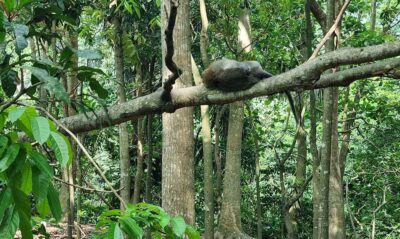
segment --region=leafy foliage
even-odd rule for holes
[[[106,211],[99,217],[99,221],[96,227],[102,231],[102,236],[99,238],[117,239],[121,238],[125,235],[133,239],[143,238],[146,231],[149,231],[151,238],[167,238],[171,239],[176,238],[185,238],[186,235],[190,239],[200,239],[200,234],[191,226],[186,224],[184,219],[180,216],[172,217],[168,214],[160,207],[154,205],[143,203],[132,205],[130,203],[124,211],[118,209]]]

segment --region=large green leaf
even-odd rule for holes
[[[187,235],[189,239],[199,239],[201,238],[200,234],[196,229],[189,225],[186,228],[186,235]]]
[[[17,72],[13,70],[10,70],[0,75],[2,88],[6,95],[6,96],[11,97],[13,96],[17,88],[16,84],[15,84],[17,76]]]
[[[176,216],[171,219],[172,229],[175,235],[182,237],[184,235],[186,228],[186,224],[183,217],[179,216]]]
[[[45,69],[42,69],[37,67],[25,66],[21,66],[24,68],[29,70],[33,75],[35,77],[43,83],[44,88],[54,95],[56,99],[58,99],[68,103],[70,100],[68,93],[66,92],[64,87],[61,83],[59,79],[50,75],[49,74]]]
[[[1,224],[0,225],[0,238],[9,239],[10,239],[14,238],[16,231],[20,222],[19,217],[17,210],[13,207],[7,209],[5,214],[3,218],[7,218],[7,220],[2,220]]]
[[[48,203],[54,218],[57,220],[55,221],[60,221],[61,217],[61,207],[60,203],[59,194],[58,192],[50,182],[49,186],[47,196]]]
[[[121,229],[127,234],[129,238],[135,239],[138,238],[142,238],[143,234],[143,230],[140,227],[132,218],[126,216],[119,219],[119,222],[121,226]]]
[[[43,155],[40,153],[36,151],[28,151],[28,155],[29,155],[31,159],[33,164],[42,172],[46,174],[48,177],[52,178],[53,176],[53,170],[49,164],[47,158]]]
[[[18,144],[12,144],[12,145],[8,147],[6,152],[2,158],[0,160],[0,172],[3,172],[8,169],[8,168],[14,161],[17,157],[18,154],[20,150],[20,145]]]
[[[10,205],[12,201],[12,196],[11,191],[9,187],[6,187],[2,189],[0,193],[0,223],[3,219],[3,217],[6,210]],[[5,218],[5,220],[8,220],[8,218]]]
[[[112,224],[116,226],[112,227],[110,227],[110,230],[114,232],[113,233],[112,235],[114,239],[122,239],[124,238],[123,233],[117,222],[116,224]]]
[[[0,114],[0,131],[3,129],[5,124],[6,118],[5,114]]]
[[[50,126],[48,120],[48,119],[38,116],[40,117],[35,117],[31,119],[31,122],[32,132],[35,140],[39,142],[39,144],[41,144],[45,143],[50,135]]]
[[[8,143],[9,140],[7,139],[9,138],[3,135],[0,135],[0,157],[2,156],[7,147]]]
[[[32,168],[32,192],[35,197],[36,200],[38,201],[42,200],[47,197],[47,195],[49,184],[51,179],[48,175],[43,172],[38,168],[34,166]]]
[[[16,38],[16,49],[17,54],[20,54],[24,48],[25,49],[28,45],[28,43],[26,38],[27,34],[28,36],[29,30],[28,26],[21,24],[13,24],[14,31]]]
[[[49,138],[47,142],[54,152],[57,160],[58,160],[62,167],[64,167],[72,161],[72,153],[71,146],[68,139],[60,133],[51,131]]]
[[[13,123],[19,119],[25,111],[26,109],[26,107],[17,107],[9,111],[8,115],[8,119]]]
[[[21,130],[25,132],[28,136],[33,138],[32,130],[31,119],[37,116],[37,114],[36,110],[32,107],[26,107],[24,112],[18,119],[16,123],[16,126]]]
[[[32,190],[32,172],[31,165],[26,163],[25,162],[21,175],[21,183],[20,190],[26,194],[29,194]]]
[[[43,217],[48,216],[51,211],[48,201],[48,199],[46,198],[42,200],[40,200],[40,201],[36,203],[36,208],[41,216]]]
[[[100,98],[105,99],[108,97],[108,91],[103,88],[99,83],[98,81],[94,80],[90,80],[89,85],[92,90],[95,91]]]
[[[21,230],[22,238],[27,239],[33,239],[32,228],[31,221],[30,223],[31,215],[31,205],[28,199],[28,196],[23,192],[17,189],[12,189],[12,192],[15,204],[15,208],[17,209],[20,221],[19,224],[19,229]]]

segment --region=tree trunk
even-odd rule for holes
[[[177,110],[173,114],[164,113],[162,117],[163,125],[162,174],[162,207],[169,213],[173,215],[182,215],[188,224],[194,224],[195,220],[194,199],[194,151],[193,128],[193,107],[188,107]],[[184,87],[192,85],[192,80],[190,50],[191,43],[189,21],[189,0],[180,0],[179,4],[176,22],[173,33],[173,37],[175,50],[174,61],[183,73],[175,83],[174,88]],[[163,54],[163,79],[165,79],[170,75],[170,71],[165,66],[166,45],[165,40],[165,31],[167,24],[167,17],[170,6],[170,1],[164,0],[161,5],[162,46]]]
[[[240,101],[240,102],[231,103],[229,109],[229,120],[228,133],[226,157],[226,162],[223,189],[223,194],[220,218],[219,221],[219,233],[222,234],[223,238],[240,238],[241,232],[241,222],[240,209],[241,193],[240,188],[241,150],[243,125],[244,119],[244,103]]]
[[[213,174],[213,161],[211,135],[211,131],[209,109],[209,105],[204,105],[200,106],[201,112],[201,123],[202,129],[201,133],[202,135],[203,151],[204,173],[204,201],[205,206],[204,213],[205,211],[204,221],[205,225],[204,238],[214,238],[214,211]],[[192,70],[194,78],[196,85],[200,85],[202,82],[202,80],[197,66],[192,56],[191,60],[192,66]]]
[[[133,203],[138,203],[140,200],[140,194],[142,186],[142,180],[144,172],[143,173],[144,167],[144,136],[145,122],[145,118],[140,116],[137,120],[137,159],[135,179],[134,184]],[[137,87],[136,96],[138,97],[142,96],[142,92],[143,76],[140,65],[139,64],[136,68],[137,74],[136,74],[138,89]]]
[[[119,125],[120,166],[120,177],[121,197],[125,203],[128,203],[130,199],[131,181],[130,172],[131,162],[130,164],[129,145],[128,126],[126,122]],[[122,36],[123,32],[121,26],[121,17],[118,13],[112,19],[114,27],[114,51],[115,69],[116,79],[118,83],[118,102],[122,103],[126,101],[125,88],[123,71],[124,71],[123,49],[122,42]],[[120,207],[123,209],[123,204],[121,203]]]

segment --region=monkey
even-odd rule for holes
[[[222,91],[239,91],[248,89],[258,82],[264,79],[272,77],[273,75],[263,69],[259,62],[255,61],[247,61],[241,62],[233,60],[227,59],[222,59],[214,62],[203,72],[202,77],[204,85],[208,88],[216,88]],[[294,101],[289,91],[283,92],[286,94],[292,111],[297,124],[299,120],[294,104]]]

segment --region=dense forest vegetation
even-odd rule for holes
[[[347,238],[400,238],[400,0],[93,0],[0,0],[0,238],[290,238],[340,239]],[[255,61],[274,76],[258,74],[249,61]],[[202,73],[214,62],[223,58],[234,60],[209,68],[210,77]],[[203,85],[205,78],[213,83]]]

